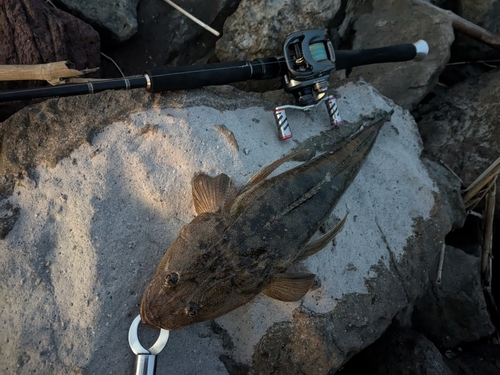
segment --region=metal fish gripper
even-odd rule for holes
[[[149,349],[145,349],[140,343],[138,337],[138,327],[142,317],[138,315],[131,324],[128,335],[129,344],[132,350],[137,357],[136,362],[135,375],[154,375],[156,371],[156,355],[162,351],[168,341],[169,335],[169,331],[164,329],[160,329],[160,334],[156,342]]]

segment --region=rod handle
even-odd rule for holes
[[[409,61],[414,59],[421,60],[427,56],[429,49],[427,42],[423,40],[420,40],[413,44],[404,44],[385,47],[372,49],[354,50],[335,50],[336,62],[336,69],[340,70],[352,68],[358,66],[383,63]]]
[[[150,354],[138,354],[136,358],[136,366],[134,375],[155,375],[156,371],[156,355]]]

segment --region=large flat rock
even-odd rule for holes
[[[30,126],[23,118],[44,118],[47,125],[61,126],[59,114],[86,129],[75,149],[64,154],[47,156],[49,167],[40,155],[35,163],[18,167],[30,169],[15,184],[8,202],[20,215],[0,246],[0,340],[2,347],[0,373],[131,373],[135,362],[127,340],[128,327],[138,312],[140,297],[163,255],[183,225],[194,218],[190,181],[199,170],[213,175],[225,172],[240,186],[265,165],[306,141],[310,147],[325,147],[325,142],[351,134],[377,112],[395,110],[389,122],[385,125],[359,174],[333,212],[332,218],[343,217],[348,208],[348,220],[333,244],[307,259],[300,266],[317,274],[322,286],[308,293],[300,302],[284,303],[262,296],[215,321],[194,325],[172,333],[166,348],[158,357],[158,373],[226,374],[236,369],[249,369],[254,373],[291,373],[324,374],[339,368],[345,361],[378,338],[401,309],[413,303],[435,271],[433,267],[441,241],[457,220],[462,221],[459,188],[449,181],[447,173],[431,174],[419,158],[422,147],[415,123],[409,113],[387,100],[368,84],[348,84],[338,89],[338,105],[346,124],[330,131],[326,110],[322,107],[308,113],[290,112],[288,116],[294,132],[294,140],[281,142],[277,139],[270,95],[245,94],[229,88],[170,93],[165,97],[143,93],[104,93],[91,97],[54,99],[18,113],[2,125],[7,128],[24,123],[28,143]],[[21,153],[8,152],[9,136],[4,134],[3,161],[9,161],[11,175]],[[224,124],[236,137],[238,148],[215,127]],[[156,331],[140,332],[146,342],[155,338]],[[110,113],[108,126],[94,128],[107,121],[102,113]],[[99,115],[97,125],[90,113]],[[118,112],[109,108],[110,101]]]

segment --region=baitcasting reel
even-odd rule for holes
[[[313,108],[324,100],[332,126],[339,126],[342,122],[335,99],[332,95],[326,95],[329,84],[329,76],[331,72],[336,70],[335,53],[332,44],[324,30],[301,30],[288,35],[284,42],[283,51],[288,71],[283,77],[283,86],[285,91],[294,95],[297,105],[285,105],[276,107],[274,113],[278,128],[280,140],[290,139],[292,135],[286,115],[286,109],[295,109],[306,111]]]

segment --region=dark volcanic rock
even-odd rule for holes
[[[426,337],[407,328],[392,327],[383,334],[381,338],[354,358],[346,365],[340,373],[344,375],[367,374],[375,375],[398,374],[430,374],[451,375],[452,372],[445,362],[439,350]]]
[[[3,239],[8,234],[15,224],[20,215],[20,211],[19,207],[14,207],[11,203],[7,202],[0,203],[0,239]]]
[[[224,35],[217,41],[216,48],[217,57],[224,61],[235,61],[283,55],[282,44],[288,34],[292,32],[304,29],[325,29],[341,7],[341,0],[294,0],[290,1],[276,0],[271,1],[261,0],[242,0],[236,12],[228,18],[224,26]]]
[[[137,13],[136,8],[140,0],[115,0],[111,1],[93,0],[88,0],[84,1],[78,0],[55,0],[65,5],[69,10],[88,22],[94,25],[101,30],[105,30],[105,33],[112,35],[113,38],[119,41],[123,41],[128,39],[134,35],[137,31]]]
[[[420,39],[426,40],[429,45],[429,55],[422,61],[403,62],[369,65],[354,68],[349,78],[356,80],[361,77],[375,87],[383,94],[405,108],[415,107],[434,86],[450,57],[450,47],[454,39],[454,35],[450,20],[446,17],[425,6],[415,6],[405,1],[383,0],[374,0],[371,7],[364,12],[364,7],[358,11],[363,12],[355,22],[353,26],[355,33],[353,44],[353,49],[367,49],[407,43],[413,43]]]
[[[495,328],[490,320],[483,293],[479,274],[480,264],[479,258],[465,253],[461,250],[448,246],[446,249],[441,284],[436,283],[432,278],[427,293],[416,303],[413,316],[413,328],[424,334],[438,346],[442,348],[451,348],[463,342],[472,342],[487,336],[494,332]]]
[[[424,144],[424,155],[435,161],[441,160],[449,167],[464,181],[464,185],[468,186],[492,163],[500,156],[500,129],[497,124],[500,117],[500,109],[497,101],[500,96],[500,72],[498,69],[484,75],[478,79],[472,79],[454,86],[446,91],[436,91],[437,96],[421,107],[415,115]],[[497,193],[497,207],[499,202]]]
[[[458,348],[446,352],[444,358],[445,362],[453,372],[456,375],[475,375],[479,374],[498,375],[500,374],[500,346],[486,343],[476,343],[472,344],[464,345]]]
[[[193,56],[193,59],[180,58],[179,65],[187,65],[208,54],[215,44],[217,37],[198,25],[165,2],[154,0],[142,0],[138,6],[138,33],[125,43],[118,45],[105,45],[106,53],[116,61],[125,75],[141,74],[147,69],[166,64],[172,65],[171,61],[179,55],[186,56]],[[200,2],[192,0],[187,0],[176,3],[205,23],[210,25],[229,8],[234,8],[239,0],[215,0]],[[115,67],[108,67],[110,74],[117,73]],[[212,25],[220,31],[222,27]],[[199,43],[194,42],[200,37]]]
[[[456,11],[463,18],[483,28],[488,31],[498,35],[500,31],[500,0],[463,0],[459,2],[461,8]],[[461,33],[457,33],[457,37],[455,42],[452,47],[452,53],[455,61],[472,61],[494,59],[500,59],[500,52]]]

